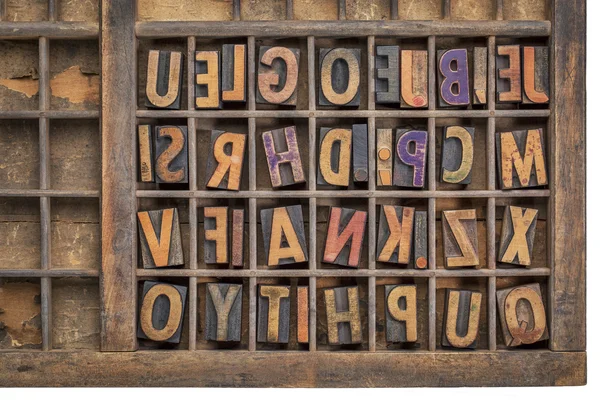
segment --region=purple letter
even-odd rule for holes
[[[397,153],[401,162],[414,168],[412,183],[413,187],[424,187],[426,156],[428,131],[407,131],[399,139],[397,145]],[[414,143],[414,152],[410,152],[411,143]]]
[[[442,102],[446,103],[445,105],[453,106],[470,105],[468,64],[467,57],[467,49],[455,49],[449,50],[442,54],[439,61],[439,69],[444,78],[440,86],[440,94]],[[451,68],[455,65],[455,69]]]

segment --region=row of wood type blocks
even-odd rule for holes
[[[399,46],[375,46],[375,101],[379,104],[395,104],[403,108],[425,108],[429,106],[428,91],[428,52],[424,50],[401,50]],[[194,102],[196,109],[219,109],[227,102],[238,103],[247,101],[247,46],[242,44],[224,44],[221,51],[195,51]],[[548,46],[501,45],[496,48],[496,96],[499,103],[548,104],[549,98]],[[466,48],[437,50],[438,107],[462,107],[487,104],[488,78],[488,47],[473,47],[471,65]],[[358,107],[360,103],[361,70],[361,50],[354,48],[320,48],[318,52],[318,106]],[[300,49],[296,48],[260,46],[256,83],[256,103],[296,107],[300,59]],[[179,51],[150,50],[148,56],[145,105],[150,108],[181,110],[184,56]]]
[[[376,253],[377,261],[421,270],[428,268],[428,251],[427,212],[410,207],[381,205],[379,218]],[[294,205],[283,207],[261,209],[260,214],[267,266],[273,267],[308,263],[308,255],[302,206]],[[138,212],[139,238],[142,266],[147,269],[180,267],[185,265],[177,208],[168,209]],[[244,221],[245,209],[222,207],[204,207],[204,265],[217,264],[244,267],[245,240]],[[367,212],[348,208],[330,207],[327,230],[322,258],[323,263],[352,268],[360,268],[361,253],[366,232]],[[445,268],[479,267],[476,211],[473,209],[447,210],[442,212],[442,226]],[[527,267],[531,267],[538,210],[513,206],[506,206],[497,258],[499,262]]]
[[[296,343],[309,343],[309,298],[307,286],[296,286],[295,304],[292,305],[291,287],[283,285],[258,285],[258,307],[256,337],[258,343],[287,344],[290,340],[290,315],[296,315]],[[507,288],[496,293],[498,314],[505,345],[511,347],[536,343],[549,338],[544,304],[538,283]],[[186,304],[187,287],[153,281],[145,281],[139,308],[138,338],[159,342],[180,343]],[[441,345],[448,348],[475,349],[477,344],[482,306],[482,293],[477,291],[446,288]],[[243,285],[227,283],[206,283],[205,310],[205,340],[221,342],[237,342],[241,340]],[[323,291],[327,324],[327,341],[329,345],[361,344],[363,340],[358,286],[327,288]],[[385,285],[385,316],[386,342],[391,343],[414,343],[418,341],[417,322],[417,285]],[[292,306],[297,308],[295,313],[289,312]]]
[[[348,187],[351,183],[367,189],[369,178],[368,128],[366,124],[354,124],[351,129],[321,127],[317,163],[317,184],[321,186]],[[427,160],[430,156],[428,143],[430,139],[427,130],[397,129],[394,140],[392,129],[376,129],[377,186],[383,187],[390,186],[421,189],[426,187]],[[186,126],[162,126],[138,125],[140,182],[149,183],[154,182],[162,184],[188,183],[188,132]],[[548,182],[543,128],[496,133],[496,153],[499,185],[502,190],[546,186]],[[212,129],[210,147],[207,155],[206,188],[238,191],[240,187],[247,147],[247,134]],[[263,132],[262,139],[272,187],[276,188],[297,186],[306,182],[302,158],[295,125]],[[471,183],[475,149],[474,143],[475,127],[447,126],[443,129],[440,181],[448,183],[466,185]]]

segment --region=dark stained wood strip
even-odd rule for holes
[[[206,38],[220,38],[239,37],[241,31],[246,35],[258,37],[303,37],[311,35],[318,37],[326,37],[331,36],[333,31],[335,37],[350,37],[375,35],[382,36],[423,37],[425,32],[434,36],[474,37],[491,35],[509,37],[542,37],[549,36],[551,32],[551,25],[549,21],[407,21],[400,21],[300,21],[294,20],[283,24],[279,21],[179,21],[157,22],[137,22],[136,27],[136,33],[139,38],[173,38],[191,36]],[[8,30],[0,29],[0,38]]]
[[[286,19],[289,20],[293,20],[294,18],[294,12],[293,7],[294,9],[294,4],[293,0],[286,0]]]
[[[97,24],[82,22],[69,22],[65,21],[57,22],[46,21],[28,22],[14,22],[4,21],[0,26],[0,39],[36,39],[40,37],[45,37],[49,39],[91,39],[98,38],[99,34],[99,28]]]
[[[0,189],[0,197],[42,197],[73,198],[75,197],[98,198],[101,192],[93,190],[64,190],[42,189]]]
[[[267,387],[367,387],[470,386],[545,386],[586,385],[586,354],[582,352],[521,351],[500,353],[484,351],[466,353],[456,352],[379,352],[375,353],[347,352],[322,352],[306,353],[299,357],[297,352],[268,352],[212,351],[190,352],[160,350],[125,353],[76,352],[71,351],[46,353],[32,352],[8,352],[3,354],[3,361],[0,365],[0,383],[4,386],[88,386],[93,387],[116,386],[146,386]],[[294,371],[294,374],[281,374],[281,371]],[[149,365],[161,365],[161,368],[148,368]]]
[[[0,277],[9,277],[32,278],[50,277],[54,278],[67,277],[79,277],[83,278],[92,277],[98,277],[100,272],[91,268],[89,269],[69,269],[65,270],[59,269],[44,270],[38,269],[17,269],[19,270],[3,269],[0,270]]]
[[[0,119],[37,119],[41,117],[45,117],[49,119],[97,119],[100,115],[100,111],[88,110],[15,110],[2,110],[0,113]]]
[[[118,7],[111,6],[111,0],[102,0],[102,31],[101,46],[103,50],[102,63],[102,74],[104,81],[102,87],[102,195],[102,273],[100,281],[101,291],[101,351],[131,351],[137,349],[136,326],[136,283],[135,274],[137,261],[135,242],[136,227],[135,174],[135,117],[136,97],[133,88],[137,87],[136,70],[136,47],[134,30],[135,6],[133,2],[124,2]]]

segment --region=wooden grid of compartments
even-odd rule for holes
[[[99,31],[97,23],[62,22],[58,1],[49,0],[44,23],[33,23],[21,30],[19,24],[7,22],[7,1],[0,1],[0,27],[14,30],[9,39],[24,39],[3,43],[5,60],[10,60],[10,48],[20,48],[37,59],[32,61],[32,76],[16,77],[38,82],[37,93],[21,97],[3,92],[5,99],[0,111],[3,157],[8,173],[3,177],[0,198],[2,203],[3,233],[8,238],[2,253],[3,264],[0,268],[0,288],[3,292],[4,307],[18,309],[14,313],[4,310],[9,321],[27,317],[21,328],[3,322],[3,350],[13,347],[27,349],[99,349],[99,302],[98,279],[100,270],[99,211],[101,177],[92,169],[100,167],[99,144]],[[73,90],[82,89],[75,81],[87,67],[87,93],[80,92],[82,99],[70,99],[61,92],[61,79],[72,79]],[[64,327],[72,317],[79,318],[80,324],[72,329],[74,336],[69,336]],[[74,154],[62,150],[68,143],[79,151],[79,161],[71,158]],[[37,141],[39,145],[38,154],[29,145]],[[3,65],[7,72],[12,69],[7,61]],[[71,252],[71,258],[66,262],[65,252]],[[20,64],[21,59],[14,57],[13,64]],[[53,286],[58,292],[53,300]],[[77,246],[89,248],[77,251]],[[35,331],[41,328],[41,336]]]
[[[459,0],[440,0],[441,16],[432,21],[399,20],[399,2],[389,2],[389,21],[349,21],[346,0],[337,1],[338,21],[302,21],[294,14],[300,0],[283,2],[287,21],[249,21],[242,18],[244,1],[232,0],[231,21],[149,21],[136,14],[136,2],[101,0],[102,105],[101,118],[102,156],[102,272],[50,269],[49,197],[100,197],[98,191],[56,190],[42,183],[39,189],[0,189],[2,197],[40,197],[41,212],[42,264],[41,270],[0,270],[0,277],[39,277],[42,281],[41,307],[44,349],[50,349],[50,279],[65,276],[100,276],[100,352],[0,352],[0,382],[14,385],[313,386],[444,386],[559,385],[585,383],[585,259],[582,250],[585,195],[581,187],[586,168],[573,152],[555,152],[556,148],[583,149],[585,70],[570,67],[584,64],[585,1],[551,0],[545,4],[548,21],[503,21],[505,0],[495,0],[495,14],[486,21],[461,20],[451,15]],[[48,120],[98,118],[98,111],[54,111],[48,107],[48,39],[98,39],[99,29],[89,24],[54,22],[57,1],[49,0],[49,22],[0,22],[0,38],[39,40],[40,68],[40,109],[33,111],[0,111],[1,119],[39,119],[41,182],[48,173]],[[549,45],[550,103],[544,106],[496,105],[495,50],[501,44]],[[247,45],[247,103],[218,110],[194,110],[194,57],[196,50],[220,50],[223,43]],[[399,45],[401,49],[428,50],[428,108],[415,110],[381,106],[375,102],[375,48],[380,45]],[[318,130],[324,126],[350,128],[353,123],[368,125],[368,186],[331,191],[317,185]],[[389,190],[376,186],[376,129],[421,128],[428,132],[427,178],[424,190]],[[177,187],[138,183],[136,131],[139,124],[188,126],[189,184]],[[549,184],[546,188],[503,191],[496,188],[495,132],[544,127]],[[488,47],[487,106],[458,109],[437,108],[436,69],[437,49]],[[428,266],[425,270],[402,268],[375,261],[380,205],[410,206],[427,213]],[[309,287],[309,345],[295,343],[295,314],[290,315],[290,344],[281,346],[257,344],[258,287],[262,283]],[[509,352],[505,350],[497,321],[496,291],[529,283],[541,284],[548,320],[549,340]],[[149,279],[188,287],[182,339],[179,345],[155,344],[137,338],[140,285]],[[265,208],[302,204],[309,262],[292,268],[266,268],[259,212]],[[185,264],[184,268],[142,269],[139,254],[137,211],[177,207],[181,224]],[[318,49],[332,47],[361,48],[361,104],[355,109],[324,108],[318,105]],[[203,207],[213,205],[246,209],[246,257],[243,269],[203,264]],[[301,48],[297,108],[257,105],[255,85],[261,44]],[[368,218],[360,265],[357,269],[338,268],[321,262],[329,207],[333,205],[366,211]],[[483,295],[481,321],[476,351],[463,352],[440,346],[445,287],[479,290]],[[242,341],[228,346],[203,340],[206,283],[212,282],[243,283]],[[296,125],[307,184],[301,188],[274,191],[266,178],[261,132]],[[150,49],[181,51],[185,56],[182,110],[151,110],[143,105],[147,56]],[[247,134],[247,153],[241,191],[206,190],[203,184],[212,128]],[[495,261],[503,207],[512,204],[539,210],[532,268],[504,268]],[[444,269],[440,211],[476,208],[480,268]],[[360,345],[328,346],[323,289],[358,285],[363,340]],[[438,182],[442,128],[451,124],[475,127],[475,158],[472,184],[463,189]],[[418,346],[387,346],[385,334],[384,288],[388,284],[417,284]],[[556,134],[556,126],[572,126],[568,134]],[[284,368],[293,372],[287,376],[278,373]],[[66,361],[76,369],[65,370]]]
[[[544,213],[551,190],[545,188],[503,191],[496,189],[495,134],[498,126],[504,131],[539,127],[548,130],[549,105],[520,108],[514,105],[496,108],[496,43],[548,45],[549,28],[541,23],[526,29],[508,29],[498,32],[499,38],[483,30],[451,39],[443,35],[422,37],[424,30],[418,30],[403,38],[404,29],[399,27],[397,32],[374,28],[371,32],[347,29],[341,24],[290,31],[284,26],[269,31],[240,27],[233,33],[226,29],[203,29],[192,26],[173,29],[167,24],[146,29],[142,24],[138,29],[138,124],[163,125],[187,125],[189,149],[189,187],[170,190],[170,185],[139,184],[137,192],[139,210],[178,207],[186,243],[184,268],[137,269],[137,276],[142,279],[182,283],[189,288],[186,318],[187,341],[179,348],[196,349],[221,348],[223,344],[207,343],[204,334],[205,282],[243,283],[242,341],[231,347],[254,351],[258,349],[333,350],[340,346],[328,346],[324,288],[359,286],[363,343],[342,348],[371,351],[412,347],[385,342],[384,288],[386,284],[417,284],[419,339],[414,348],[431,351],[439,350],[445,287],[480,290],[484,296],[481,329],[477,349],[497,350],[497,346],[496,301],[497,282],[542,283],[544,290],[552,269],[542,251],[535,254],[534,268],[496,268],[496,230],[502,223],[496,221],[496,208],[511,204],[533,204]],[[428,106],[426,110],[379,106],[375,100],[375,46],[398,43],[401,49],[420,49],[428,51]],[[393,128],[409,128],[415,126],[428,131],[427,179],[425,190],[386,190],[376,186],[376,129]],[[228,102],[219,110],[196,110],[194,96],[195,52],[201,50],[221,50],[222,44],[247,44],[247,102],[237,105]],[[488,47],[487,106],[462,109],[437,109],[436,50],[447,48],[470,48],[476,45]],[[328,190],[317,184],[318,142],[320,127],[350,127],[362,123],[368,124],[368,186],[352,184],[347,190]],[[423,270],[376,261],[379,205],[405,205],[427,212],[428,269]],[[257,287],[261,284],[290,285],[293,293],[297,284],[309,287],[309,346],[295,343],[295,310],[290,317],[291,332],[289,344],[272,346],[257,342]],[[203,206],[227,206],[247,209],[249,256],[243,268],[206,265],[198,252],[203,252]],[[302,204],[308,248],[308,262],[267,268],[260,219],[262,209]],[[361,104],[357,107],[335,108],[318,105],[319,48],[357,48],[361,49]],[[297,108],[257,104],[256,90],[259,46],[279,46],[300,48]],[[187,77],[181,110],[156,110],[143,107],[148,50],[181,51],[184,55]],[[248,156],[240,191],[210,190],[204,184],[204,166],[210,150],[211,129],[248,134]],[[368,220],[359,268],[346,268],[322,262],[329,206],[368,211]],[[441,257],[441,233],[440,210],[476,208],[482,258],[477,268],[444,269]],[[454,121],[475,127],[476,149],[474,167],[475,182],[462,190],[460,185],[439,184],[439,143],[442,127]],[[273,189],[269,180],[261,134],[268,131],[295,125],[307,182],[295,190]],[[536,247],[551,249],[544,242],[547,234],[538,232]],[[344,19],[346,1],[340,1],[339,18]],[[456,287],[448,278],[464,278]],[[152,344],[142,340],[141,347],[154,348]],[[238,2],[234,2],[234,15],[239,15]],[[297,301],[292,293],[292,311]],[[502,18],[501,2],[497,18]],[[547,347],[547,341],[534,347]]]

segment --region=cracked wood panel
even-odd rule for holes
[[[30,198],[0,198],[0,269],[40,269],[41,262],[40,243],[40,208],[38,199]]]
[[[294,1],[294,19],[299,20],[338,20],[338,0],[303,0],[301,1]]]
[[[390,20],[390,0],[346,0],[346,16],[348,20]]]
[[[232,0],[138,0],[138,6],[137,8],[139,21],[174,21],[178,20],[195,21],[219,21],[232,20],[233,16],[233,7]]]
[[[496,0],[453,0],[451,3],[451,15],[453,20],[494,20],[496,12]]]
[[[6,20],[15,22],[20,21],[48,21],[48,0],[6,0]]]
[[[286,0],[241,0],[241,20],[285,20],[286,16]]]
[[[437,0],[398,0],[398,16],[400,20],[435,20],[443,18],[443,1]]]
[[[99,23],[99,0],[60,0],[58,3],[58,19],[62,21],[75,21],[80,22],[82,21],[95,23]]]
[[[505,20],[548,20],[549,18],[547,7],[548,1],[546,0],[503,0],[503,12]]]
[[[37,110],[39,105],[38,86],[38,45],[37,41],[14,41],[0,40],[0,110]]]
[[[39,145],[38,120],[4,120],[0,125],[0,188],[5,189],[39,189],[40,185],[40,176],[39,172],[40,166]]]
[[[0,349],[41,349],[42,340],[41,331],[41,317],[40,312],[41,308],[40,285],[39,280],[34,280],[28,281],[24,280],[0,278]]]

